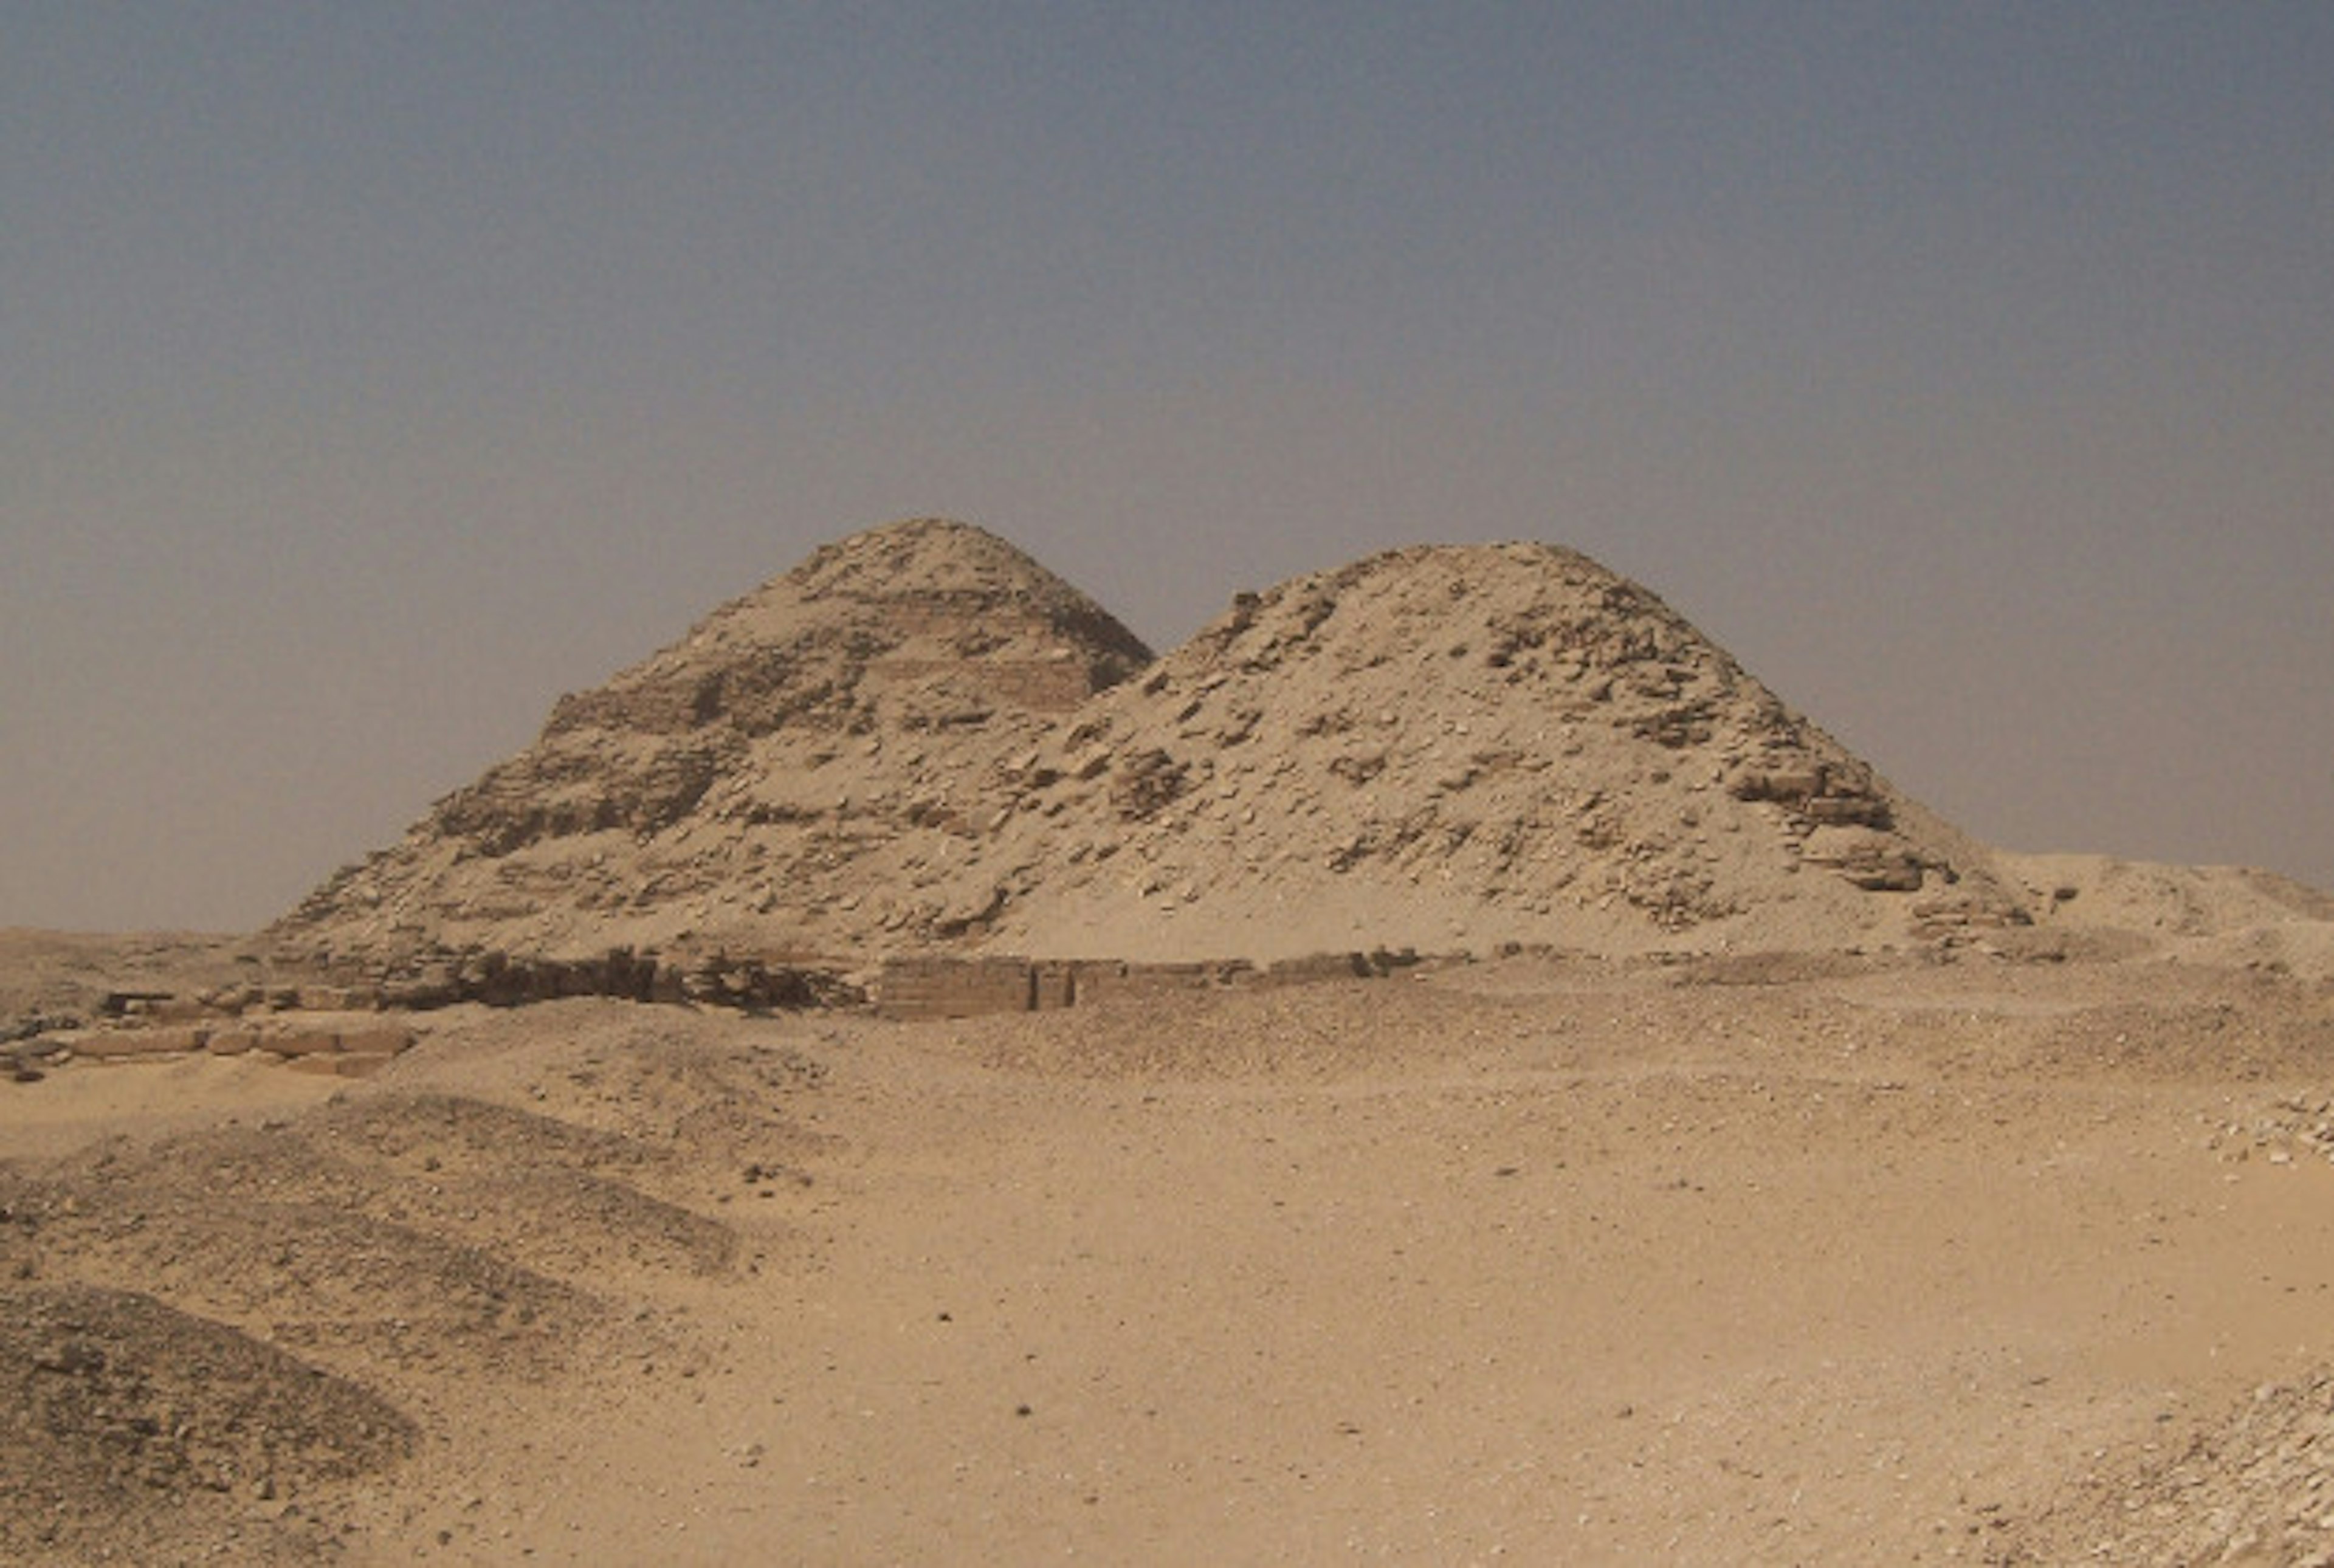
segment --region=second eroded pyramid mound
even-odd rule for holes
[[[1793,711],[1652,594],[1569,549],[1517,544],[1400,549],[1249,596],[1140,678],[1101,695],[1052,733],[1016,775],[1015,810],[982,861],[1001,878],[994,935],[1005,948],[1060,956],[1272,957],[1375,945],[1479,950],[1509,940],[1601,951],[1880,945],[2019,919],[2019,899],[1992,873],[1990,851],[1907,799],[1824,732]]]

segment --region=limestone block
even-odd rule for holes
[[[1840,874],[1856,886],[1866,890],[1911,892],[1921,891],[1924,879],[1922,865],[1910,855],[1900,852],[1876,858],[1870,861],[1842,867]]]
[[[1820,763],[1792,766],[1780,766],[1742,773],[1734,779],[1730,790],[1738,798],[1748,802],[1763,801],[1799,803],[1822,794],[1827,783],[1827,771]]]
[[[83,1035],[72,1043],[75,1054],[97,1060],[118,1060],[188,1053],[203,1050],[207,1032],[191,1027],[180,1026],[110,1031]]]
[[[339,1035],[331,1030],[316,1028],[289,1028],[264,1034],[258,1041],[260,1048],[281,1057],[294,1059],[334,1054],[340,1050]]]
[[[207,1048],[211,1054],[223,1056],[243,1054],[257,1047],[260,1038],[256,1031],[246,1029],[222,1029],[212,1032],[207,1043]]]
[[[1815,798],[1806,801],[1801,809],[1811,822],[1824,825],[1847,825],[1860,824],[1884,828],[1890,824],[1890,813],[1886,803],[1872,796],[1857,795],[1838,795]]]
[[[413,1044],[413,1035],[409,1029],[394,1023],[362,1025],[341,1032],[338,1036],[340,1052],[350,1054],[391,1057],[402,1053]]]
[[[253,987],[236,986],[218,986],[200,993],[196,999],[204,1008],[213,1013],[228,1015],[238,1015],[256,998],[257,993]]]

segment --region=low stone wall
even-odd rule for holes
[[[1320,954],[1259,967],[1242,960],[1172,964],[1098,960],[1034,960],[1014,957],[894,958],[882,963],[872,996],[834,971],[716,955],[677,962],[621,949],[596,959],[549,959],[488,951],[436,952],[369,968],[321,965],[317,979],[244,984],[191,994],[122,990],[105,996],[97,1024],[65,1017],[35,1019],[1,1039],[0,1072],[22,1082],[38,1079],[41,1067],[76,1059],[98,1062],[152,1060],[195,1055],[268,1055],[306,1072],[367,1077],[410,1046],[415,1036],[398,1015],[466,1002],[510,1006],[562,997],[600,996],[647,1002],[728,1006],[750,1010],[848,1007],[873,1003],[879,1015],[902,1021],[1054,1010],[1107,1000],[1162,996],[1201,990],[1378,977],[1420,961],[1412,951]]]
[[[882,965],[874,986],[873,1000],[879,1015],[902,1021],[1051,1010],[1109,999],[1164,996],[1204,989],[1305,984],[1328,980],[1380,977],[1420,961],[1414,952],[1319,954],[1279,962],[1262,969],[1242,960],[1174,964],[1145,964],[1123,961],[1033,960],[1005,957],[966,958],[927,957],[891,959]]]
[[[909,958],[885,963],[876,990],[876,1006],[882,1016],[902,1019],[954,1017],[1037,1009],[1040,1005],[1036,965],[1014,958],[969,959]]]
[[[146,1061],[198,1054],[269,1057],[302,1071],[347,1077],[369,1077],[412,1045],[414,1032],[395,1022],[377,1019],[352,1020],[285,1015],[249,1024],[133,1025],[70,1033],[44,1038],[45,1055],[52,1063],[80,1059],[101,1062]]]
[[[508,1007],[568,997],[603,996],[632,1001],[724,1006],[754,1011],[806,1009],[851,1005],[865,998],[835,970],[719,952],[675,957],[617,948],[594,957],[556,957],[487,949],[429,949],[392,960],[356,961],[292,957],[282,961],[311,968],[327,977],[326,984],[299,988],[343,995],[352,1005],[425,1012],[466,1002]]]
[[[1072,1002],[1091,1004],[1118,998],[1154,996],[1249,983],[1258,975],[1253,966],[1242,961],[1214,963],[1145,964],[1110,961],[1077,964]]]

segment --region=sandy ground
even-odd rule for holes
[[[171,1470],[155,1436],[126,1469],[72,1450],[18,1468],[6,1539],[63,1559],[202,1560],[922,1563],[944,1561],[1787,1563],[2307,1560],[2334,1544],[2334,1485],[2319,1467],[2249,1496],[2235,1457],[2181,1493],[2162,1474],[2264,1400],[2334,1368],[2334,993],[2322,984],[2164,963],[2029,965],[1974,958],[1656,967],[1513,959],[1416,976],[933,1025],[831,1015],[765,1019],[591,1001],[429,1015],[427,1039],[379,1079],[353,1086],[233,1061],[67,1066],[0,1090],[15,1292],[90,1285],[138,1294],[288,1352],[411,1419],[405,1456],[342,1474],[329,1432],[272,1476]],[[205,1409],[198,1390],[177,1412],[191,1454],[207,1429],[255,1418]],[[114,1367],[188,1352],[118,1341]]]

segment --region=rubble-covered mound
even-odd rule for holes
[[[276,1498],[389,1467],[411,1450],[416,1429],[404,1414],[373,1393],[223,1323],[190,1314],[142,1294],[79,1285],[0,1285],[0,1431],[7,1460],[0,1466],[0,1554],[14,1562],[178,1561],[170,1546],[194,1532],[232,1533],[242,1562],[312,1562],[337,1543]]]
[[[818,1163],[837,1146],[794,1104],[823,1081],[825,1066],[802,1050],[687,1015],[646,1024],[619,1004],[588,1001],[555,1011],[551,1024],[482,1011],[440,1026],[443,1047],[404,1059],[405,1082],[368,1082],[256,1121],[214,1113],[177,1130],[101,1136],[88,1123],[77,1146],[42,1155],[14,1139],[0,1166],[0,1563],[312,1563],[339,1560],[366,1520],[448,1546],[491,1482],[458,1466],[468,1504],[439,1530],[415,1526],[415,1505],[445,1487],[447,1448],[541,1397],[561,1414],[528,1418],[525,1438],[575,1416],[574,1391],[612,1375],[636,1388],[655,1370],[693,1380],[712,1355],[678,1304],[792,1248]],[[516,1560],[473,1539],[459,1561]],[[88,1069],[130,1080],[144,1069]]]
[[[1143,676],[1094,700],[1015,763],[1013,810],[980,863],[997,876],[992,942],[1008,949],[1064,956],[1276,956],[1376,944],[1440,951],[1538,942],[1601,950],[1880,944],[2023,919],[2022,902],[1992,876],[1989,852],[1902,795],[1645,590],[1567,549],[1517,544],[1401,549],[1236,600],[1230,611]]]
[[[1539,544],[1401,549],[1236,600],[1230,611],[1163,661],[1086,598],[990,534],[927,519],[882,527],[834,544],[598,690],[562,698],[536,744],[445,800],[397,846],[337,875],[274,931],[279,945],[357,958],[477,953],[582,957],[622,948],[854,965],[904,951],[986,951],[1071,957],[1264,959],[1363,947],[1480,950],[1510,941],[1594,949],[1843,947],[1924,939],[2024,919],[2023,900],[1992,873],[1990,853],[1905,799],[1644,590],[1573,552]]]
[[[1055,718],[1150,662],[1150,650],[1099,606],[1004,541],[964,524],[922,518],[868,531],[819,550],[796,570],[712,613],[684,639],[593,690],[562,697],[535,745],[439,802],[400,843],[337,874],[270,932],[281,946],[318,948],[338,957],[400,957],[439,949],[588,957],[616,947],[741,948],[764,956],[850,951],[907,924],[887,890],[913,887],[954,857],[985,808],[972,789],[999,758],[1035,741]]]

